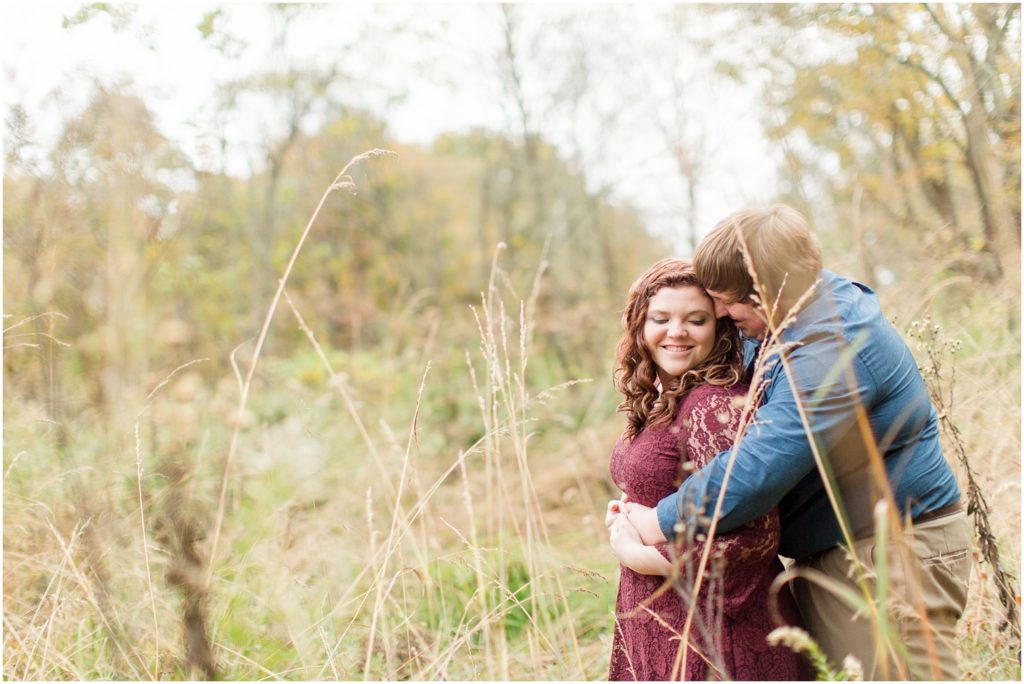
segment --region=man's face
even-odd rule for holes
[[[719,291],[707,290],[715,305],[715,314],[717,318],[730,317],[743,335],[761,341],[765,338],[768,328],[762,309],[754,304],[748,299],[738,300],[731,293]]]

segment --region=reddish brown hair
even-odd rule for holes
[[[617,409],[627,414],[626,439],[630,439],[647,427],[666,423],[672,419],[679,401],[695,386],[705,384],[727,387],[737,384],[742,376],[742,362],[738,332],[729,317],[717,319],[715,343],[707,358],[668,387],[663,387],[660,396],[656,386],[657,368],[644,342],[644,328],[651,298],[661,289],[691,286],[705,291],[689,260],[667,258],[657,262],[638,278],[630,287],[622,317],[623,335],[617,345],[613,377],[616,389],[626,397]]]

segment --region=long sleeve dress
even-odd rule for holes
[[[790,680],[803,678],[807,671],[798,656],[783,647],[770,647],[764,638],[774,627],[768,607],[768,590],[774,578],[784,570],[777,555],[780,532],[778,513],[776,509],[729,534],[716,535],[690,632],[690,649],[683,678],[687,680],[726,679],[755,680]],[[684,474],[683,462],[699,469],[722,450],[731,449],[738,428],[739,412],[732,400],[745,392],[744,388],[723,388],[706,385],[695,387],[680,403],[672,422],[642,431],[626,444],[620,440],[611,456],[610,469],[614,482],[635,502],[652,507],[678,487]],[[696,571],[704,546],[700,538],[680,541],[679,545],[658,544],[661,554],[681,570],[674,586],[666,585],[666,577],[639,574],[621,566],[609,680],[671,680]],[[788,624],[799,625],[798,612],[788,590],[779,593],[779,610]]]

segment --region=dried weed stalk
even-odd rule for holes
[[[394,152],[376,149],[355,156],[341,171],[326,189],[295,246],[287,265],[280,279],[263,324],[259,332],[247,374],[241,385],[235,423],[229,448],[224,462],[209,557],[210,561],[205,581],[208,586],[211,579],[221,532],[226,511],[227,489],[232,461],[237,448],[249,393],[261,351],[275,313],[282,297],[291,272],[319,214],[331,193],[336,190],[345,190],[354,193],[356,185],[348,172],[355,165],[365,160],[385,156],[398,156]]]
[[[982,556],[992,569],[999,600],[1004,609],[1000,629],[1010,629],[1016,643],[1019,658],[1021,636],[1019,606],[1020,594],[1015,577],[1004,568],[1000,560],[998,545],[991,526],[989,505],[977,481],[974,470],[970,464],[965,443],[958,427],[953,420],[955,367],[951,357],[962,348],[959,340],[946,338],[940,325],[932,323],[928,315],[921,321],[913,321],[907,331],[908,336],[916,341],[919,349],[925,352],[927,362],[920,369],[938,413],[941,428],[949,440],[966,479],[967,512],[972,518],[977,543]],[[944,374],[948,358],[948,383]]]

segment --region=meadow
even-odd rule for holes
[[[4,536],[4,673],[10,679],[601,679],[609,657],[617,569],[602,525],[604,502],[618,493],[606,472],[609,451],[622,426],[610,380],[611,351],[618,327],[614,309],[595,317],[585,339],[601,350],[591,377],[566,377],[537,339],[537,331],[559,316],[543,305],[544,264],[528,276],[529,292],[517,292],[502,266],[504,246],[496,246],[489,283],[479,302],[446,319],[434,313],[394,317],[385,345],[352,352],[326,346],[287,293],[287,268],[263,330],[269,339],[300,331],[250,370],[264,337],[241,344],[225,359],[198,358],[151,374],[144,403],[111,425],[71,387],[57,387],[57,421],[41,403],[5,395]],[[898,322],[926,321],[927,335],[911,339],[924,366],[936,352],[940,385],[978,481],[991,509],[991,526],[1007,571],[1019,574],[1019,369],[1013,292],[987,292],[948,281],[917,298],[882,292],[887,312]],[[977,551],[968,610],[961,624],[965,679],[1012,679],[1020,676],[1016,639],[1000,625],[1003,614],[989,567]],[[54,313],[5,325],[8,377],[35,364],[52,383],[68,352],[60,341],[62,316]]]
[[[958,658],[964,680],[1020,680],[1021,468],[1020,251],[1020,6],[824,4],[555,7],[510,4],[465,7],[465,25],[384,5],[365,15],[345,5],[282,4],[196,9],[188,38],[160,39],[164,8],[96,3],[62,17],[52,52],[83,35],[138,43],[146,58],[175,64],[185,49],[218,66],[197,77],[212,93],[195,112],[162,80],[147,89],[127,76],[64,79],[37,106],[15,101],[4,112],[3,677],[12,680],[593,680],[607,677],[618,569],[603,522],[607,500],[620,495],[608,472],[609,453],[625,424],[612,383],[613,352],[627,287],[651,263],[670,254],[685,256],[718,219],[709,207],[783,201],[811,217],[829,269],[869,284],[915,354],[941,415],[944,448],[969,505],[975,546],[968,607],[959,625]],[[451,96],[411,115],[445,121],[445,131],[413,143],[393,131],[417,80]],[[60,109],[59,132],[42,135],[50,107]],[[323,25],[353,29],[317,46]],[[250,29],[260,21],[269,37],[264,46]]]

